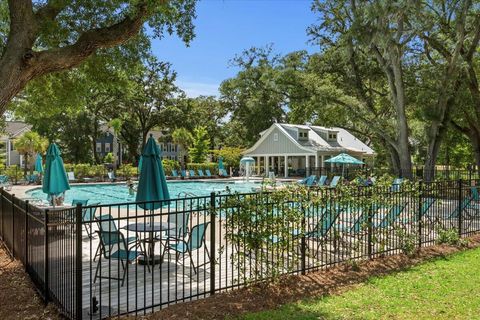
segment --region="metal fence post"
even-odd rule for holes
[[[4,189],[2,186],[0,189],[0,212],[1,218],[0,235],[0,239],[4,240],[4,213],[3,206],[4,200],[3,202],[4,196]]]
[[[458,234],[460,238],[462,236],[463,212],[463,200],[462,198],[463,194],[462,186],[463,182],[462,179],[459,179],[458,182],[458,208],[459,212],[458,221]]]
[[[44,229],[45,227],[44,246],[44,291],[45,300],[49,302],[49,232],[48,228],[49,220],[49,211],[47,208],[45,211],[45,217],[44,215],[45,222]]]
[[[367,234],[368,248],[367,247],[368,253],[368,258],[371,259],[373,254],[373,234],[372,236],[373,230],[373,219],[372,214],[373,216],[373,211],[372,209],[373,203],[370,203],[368,210],[368,215],[367,220],[368,226],[367,230]],[[370,199],[372,195],[371,190],[368,190]]]
[[[12,252],[12,256],[15,257],[15,209],[14,200],[15,196],[13,193],[11,196],[11,206],[12,214],[11,212],[12,226],[12,246],[11,250]]]
[[[417,215],[418,227],[418,247],[421,248],[422,244],[422,208],[423,186],[421,179],[419,182],[418,189],[418,211]]]
[[[82,280],[82,219],[82,212],[83,214],[82,204],[79,203],[76,208],[76,212],[75,217],[76,217],[75,224],[76,239],[75,244],[76,245],[75,252],[75,311],[76,309],[75,319],[82,319]]]
[[[215,257],[216,243],[215,245],[216,237],[216,230],[215,225],[216,227],[215,200],[216,202],[215,192],[211,192],[210,197],[210,254],[210,294],[213,295],[215,294],[215,276],[216,278],[215,269]]]
[[[24,242],[25,246],[24,248],[25,252],[24,259],[25,259],[24,264],[25,270],[28,271],[29,258],[28,255],[28,244],[29,246],[28,239],[28,216],[29,206],[29,202],[27,199],[25,202],[25,220],[24,225],[25,231],[25,237]]]
[[[306,272],[306,237],[305,239],[306,226],[305,211],[304,213],[301,222],[302,226],[301,231],[302,229],[301,246],[301,273],[303,276]]]

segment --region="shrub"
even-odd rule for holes
[[[115,159],[114,155],[111,152],[106,154],[103,161],[105,162],[103,163],[107,163],[109,164],[114,163]]]
[[[106,170],[104,165],[92,165],[89,169],[89,176],[92,177],[102,177],[106,174]]]
[[[465,239],[461,239],[456,228],[451,229],[447,229],[441,228],[438,231],[438,236],[437,241],[436,239],[437,244],[446,244],[454,246],[464,246],[466,245],[466,241]]]
[[[75,176],[78,179],[82,179],[88,177],[89,177],[89,175],[91,167],[89,164],[76,164],[73,169]]]
[[[7,175],[10,181],[10,182],[15,183],[23,178],[23,171],[16,165],[11,165],[13,166],[8,166],[5,170],[5,175]]]
[[[132,177],[137,175],[137,167],[135,167],[131,164],[124,164],[120,166],[117,171],[117,176],[122,177],[126,179],[130,179]]]
[[[162,162],[163,167],[166,174],[171,174],[173,169],[180,169],[180,165],[178,161],[167,159],[163,159]]]

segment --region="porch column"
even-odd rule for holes
[[[319,161],[319,157],[317,152],[315,155],[315,166],[316,170],[320,171],[319,166],[320,168]]]
[[[287,178],[288,176],[288,157],[286,154],[284,157],[284,177]]]
[[[256,161],[255,164],[256,162],[257,175],[260,176],[260,162],[261,158],[257,156],[258,157],[255,157]]]
[[[280,175],[281,167],[281,162],[280,164],[281,156],[277,156],[276,159],[277,157],[277,169],[278,175]]]
[[[265,176],[268,177],[269,171],[269,156],[267,156],[269,155],[265,156]]]
[[[310,174],[309,169],[310,165],[309,164],[309,155],[306,155],[305,158],[306,162],[305,166],[306,172],[306,176],[308,176]]]

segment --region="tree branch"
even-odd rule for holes
[[[81,63],[96,50],[100,48],[109,48],[123,43],[138,33],[143,24],[144,20],[148,14],[147,5],[142,1],[137,7],[136,15],[130,18],[128,16],[118,23],[111,26],[89,30],[81,34],[79,38],[75,44],[59,48],[37,52],[31,62],[32,66],[36,67],[35,71],[38,75],[61,70],[73,67]]]

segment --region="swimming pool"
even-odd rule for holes
[[[65,203],[70,203],[74,199],[88,199],[90,203],[111,204],[115,203],[134,202],[136,196],[130,196],[126,184],[96,184],[72,185],[70,190],[67,191],[65,197]],[[256,188],[260,186],[258,182],[230,181],[210,181],[206,182],[194,181],[185,181],[173,182],[167,182],[171,198],[181,198],[187,196],[208,196],[212,192],[217,192],[226,193],[227,188],[234,192],[251,192]],[[36,188],[26,192],[26,196],[33,199],[46,200],[47,194],[43,193],[41,188]]]

